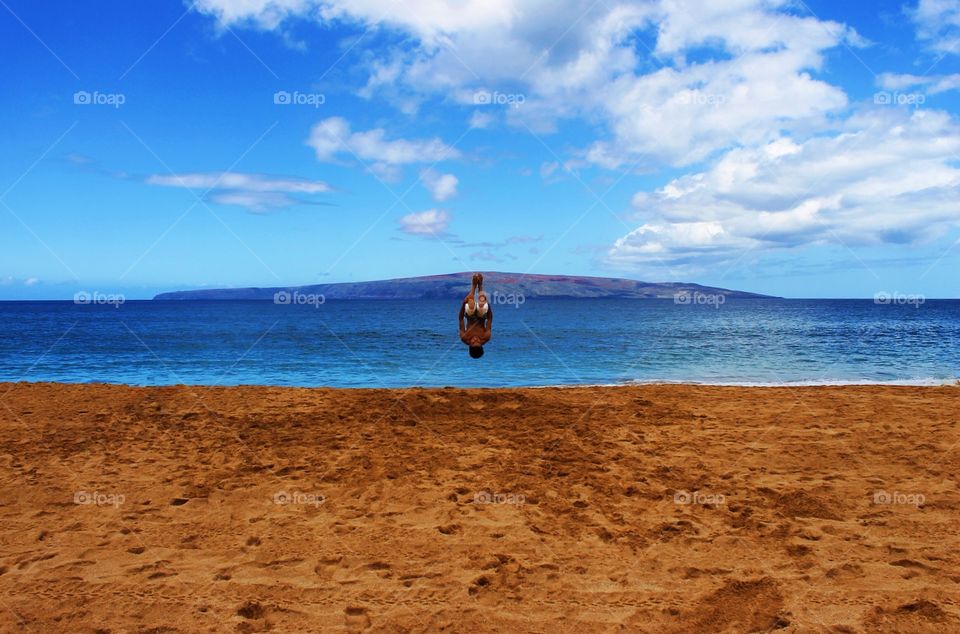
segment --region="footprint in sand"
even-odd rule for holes
[[[245,619],[252,620],[262,619],[266,614],[265,608],[259,603],[252,601],[248,601],[240,606],[237,610],[237,614]]]
[[[952,614],[945,611],[937,604],[928,600],[921,599],[903,604],[893,610],[882,607],[876,607],[864,620],[863,625],[867,631],[933,633],[958,631],[960,627],[960,620]]]
[[[468,594],[473,595],[477,595],[481,590],[490,586],[491,584],[491,579],[486,576],[481,576],[474,580],[468,590]]]
[[[361,629],[366,629],[371,627],[371,620],[366,608],[359,606],[347,606],[345,609],[345,624],[348,630],[353,631]]]

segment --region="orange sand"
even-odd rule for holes
[[[297,632],[338,630],[503,632],[960,632],[960,429],[960,388],[870,387],[750,388],[679,386],[489,390],[350,390],[266,388],[137,388],[104,385],[0,384],[0,632]]]

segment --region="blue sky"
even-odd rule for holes
[[[652,281],[686,281],[795,297],[869,297],[880,291],[960,297],[955,271],[960,260],[960,124],[958,118],[960,5],[940,0],[871,4],[762,0],[615,2],[488,0],[247,0],[63,3],[54,12],[40,2],[1,0],[0,5],[0,130],[0,299],[69,299],[80,289],[147,298],[160,291],[204,287],[295,285],[479,270],[619,276]]]

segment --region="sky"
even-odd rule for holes
[[[79,291],[123,294],[133,300],[176,289],[297,285],[427,275],[469,270],[624,277],[647,281],[683,281],[791,297],[871,297],[880,292],[960,298],[960,119],[960,0],[867,3],[770,0],[179,0],[36,3],[32,0],[0,0],[0,300],[72,298]]]

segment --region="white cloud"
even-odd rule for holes
[[[850,246],[920,243],[935,238],[960,223],[955,204],[960,172],[953,164],[960,149],[960,126],[943,113],[889,108],[878,108],[852,117],[836,135],[814,137],[802,144],[783,138],[760,147],[732,149],[706,171],[683,176],[652,193],[638,192],[633,203],[642,225],[616,241],[607,256],[612,264],[626,268],[655,270],[664,265],[681,270],[698,270],[737,259],[748,250],[775,250],[830,243]]]
[[[888,90],[904,90],[913,88],[922,89],[929,94],[936,94],[952,90],[960,89],[960,74],[919,76],[910,74],[881,73],[878,78],[878,85]]]
[[[477,129],[487,129],[494,123],[495,119],[494,115],[476,109],[472,114],[469,121],[469,127]]]
[[[917,36],[928,43],[933,50],[943,54],[960,54],[960,3],[955,0],[920,0],[912,13],[917,29]]]
[[[560,163],[556,161],[550,161],[548,162],[543,162],[540,167],[539,171],[540,175],[544,180],[548,180],[556,171],[562,167]]]
[[[826,243],[856,245],[916,243],[936,236],[958,221],[949,203],[956,198],[958,179],[954,156],[960,149],[956,122],[942,112],[855,104],[822,73],[826,54],[840,47],[861,47],[869,44],[848,25],[811,16],[791,0],[612,0],[596,3],[591,0],[410,0],[396,12],[373,0],[305,0],[297,11],[288,6],[285,12],[325,22],[335,19],[393,30],[406,38],[366,62],[370,76],[360,94],[385,99],[409,113],[431,98],[472,108],[471,127],[485,127],[501,119],[525,133],[530,128],[558,153],[562,147],[548,135],[569,118],[591,126],[594,134],[555,162],[567,170],[590,165],[613,170],[694,166],[697,172],[679,177],[657,191],[636,196],[637,226],[611,247],[608,259],[620,267],[641,268],[664,262],[690,268],[735,260],[746,248],[757,252]],[[960,4],[955,0],[920,0],[913,13],[919,36],[940,52],[960,53]],[[891,90],[916,88],[931,94],[959,88],[960,75],[921,76],[884,74],[878,83]],[[376,129],[366,144],[375,169],[392,169],[407,162],[397,157],[420,154],[406,146],[387,153],[383,130]],[[317,134],[315,149],[323,161],[343,154],[337,136],[354,143],[346,121],[327,119],[339,135]],[[283,11],[262,0],[243,0],[246,18],[267,26]],[[524,96],[518,107],[473,104],[477,90]],[[241,20],[210,8],[228,0],[205,0],[204,5],[222,20]],[[558,173],[555,164],[541,166],[547,179]]]
[[[228,172],[195,172],[193,173],[153,175],[146,178],[147,184],[188,189],[198,195],[213,192],[209,199],[215,203],[241,206],[254,213],[261,213],[309,202],[293,197],[297,194],[311,195],[330,192],[334,189],[324,181],[250,173]]]
[[[305,17],[323,22],[347,20],[371,26],[386,25],[412,33],[426,44],[436,45],[448,34],[466,29],[507,25],[515,18],[515,2],[508,0],[405,0],[401,2],[385,2],[381,0],[197,0],[194,6],[198,11],[213,15],[222,27],[251,22],[264,29],[274,29],[293,16]],[[188,5],[194,4],[185,0]]]
[[[10,286],[16,284],[19,280],[10,275],[0,277],[0,286]],[[26,286],[33,286],[42,282],[38,277],[29,277],[22,280],[22,284]]]
[[[334,161],[341,157],[358,159],[376,172],[389,176],[396,175],[397,168],[409,164],[434,163],[460,157],[459,152],[438,138],[418,140],[407,140],[403,139],[387,140],[385,130],[378,128],[360,132],[352,132],[349,122],[340,117],[330,117],[314,125],[307,143],[315,152],[318,159],[322,161]]]
[[[289,177],[279,177],[253,173],[223,172],[192,173],[161,175],[153,175],[147,178],[148,184],[169,186],[200,190],[218,189],[223,190],[237,190],[257,192],[278,192],[311,194],[332,192],[332,186],[321,181]]]
[[[605,115],[613,139],[595,142],[584,155],[585,160],[612,169],[637,161],[662,162],[682,166],[698,162],[728,147],[765,143],[785,131],[822,126],[827,115],[841,111],[848,104],[844,91],[812,76],[822,65],[824,51],[843,44],[860,42],[853,31],[841,24],[776,12],[782,4],[745,0],[733,3],[699,2],[661,2],[656,19],[658,26],[655,53],[668,64],[646,73],[626,72],[611,78],[604,90],[596,95],[595,107]],[[711,52],[695,63],[687,59],[688,51],[697,50],[702,58],[704,48]]]
[[[446,211],[441,209],[430,209],[425,211],[412,213],[399,218],[400,230],[411,235],[422,236],[431,236],[436,237],[441,236],[445,233],[451,218],[450,214]]]
[[[214,15],[221,26],[227,27],[246,22],[254,23],[263,28],[272,29],[291,16],[308,14],[316,11],[322,3],[314,0],[185,0],[185,3],[202,12]]]
[[[457,195],[458,179],[454,174],[442,174],[431,168],[421,171],[421,180],[436,201],[445,201]]]
[[[275,192],[220,192],[212,194],[209,198],[212,202],[223,205],[233,205],[242,207],[253,213],[267,213],[274,210],[286,208],[302,202],[283,193]]]
[[[649,2],[573,0],[408,0],[401,6],[386,6],[376,0],[242,0],[205,0],[198,8],[226,24],[248,21],[272,29],[292,14],[326,23],[337,20],[387,28],[412,36],[419,46],[399,45],[376,56],[361,94],[370,98],[379,91],[408,112],[429,95],[469,105],[478,89],[523,96],[523,105],[505,110],[508,122],[549,133],[558,119],[588,117],[603,123],[605,136],[581,152],[580,160],[614,169],[637,160],[687,166],[735,145],[765,143],[784,130],[815,127],[848,104],[844,91],[812,76],[822,65],[824,52],[839,45],[860,46],[865,42],[848,26],[792,13],[789,0],[653,0]],[[318,156],[331,157],[337,152],[335,142],[321,129],[316,140]],[[490,122],[482,113],[471,120],[478,128]],[[345,136],[336,127],[345,121],[328,121],[337,137]],[[636,40],[654,41],[652,55]],[[370,144],[383,144],[381,132]]]

